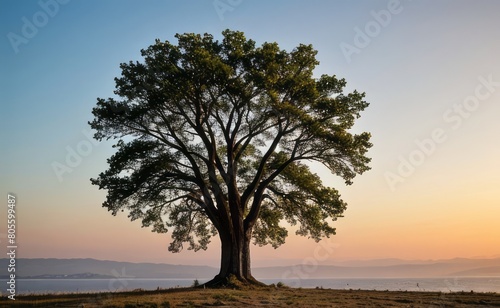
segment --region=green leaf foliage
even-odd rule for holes
[[[89,123],[94,130],[96,140],[116,139],[116,153],[108,159],[109,168],[91,182],[108,192],[103,206],[114,214],[125,209],[132,220],[140,219],[144,227],[151,227],[156,232],[164,232],[171,228],[173,241],[168,249],[174,252],[180,251],[186,243],[189,249],[206,249],[211,237],[217,233],[242,231],[252,235],[256,244],[277,247],[283,243],[288,234],[283,222],[299,225],[297,233],[317,240],[335,233],[331,223],[341,216],[346,207],[337,190],[324,185],[319,177],[311,172],[306,162],[319,162],[350,185],[355,176],[369,170],[366,152],[371,146],[369,133],[353,134],[350,130],[368,104],[364,100],[364,92],[343,93],[346,81],[327,74],[315,79],[313,71],[318,64],[315,51],[311,45],[299,45],[290,52],[280,49],[277,43],[263,43],[260,47],[241,32],[225,30],[221,42],[208,34],[177,34],[177,44],[160,41],[141,51],[143,62],[121,63],[122,75],[116,79],[116,98],[98,99],[93,112],[94,120]]]

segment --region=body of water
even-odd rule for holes
[[[475,278],[465,277],[450,277],[445,278],[388,278],[384,279],[362,278],[300,279],[260,279],[267,284],[282,282],[291,287],[313,288],[320,287],[327,289],[380,290],[399,291],[397,290],[416,291],[467,292],[493,292],[500,293],[500,277],[479,277]],[[16,284],[16,294],[76,293],[120,291],[140,289],[149,290],[191,286],[195,279],[136,279],[114,278],[112,279],[17,279]],[[209,280],[207,279],[199,279],[200,284]],[[2,295],[6,294],[6,288],[0,291]]]

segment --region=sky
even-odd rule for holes
[[[17,258],[91,258],[122,261],[218,265],[220,250],[217,236],[207,251],[168,253],[169,234],[156,234],[127,218],[127,212],[113,216],[101,206],[106,194],[88,181],[107,168],[106,159],[113,154],[112,142],[96,142],[87,123],[98,97],[113,97],[114,77],[120,76],[119,63],[140,60],[140,50],[154,43],[156,38],[176,43],[175,33],[210,33],[219,39],[224,29],[239,30],[258,43],[275,42],[288,51],[300,44],[312,44],[319,54],[315,75],[334,74],[347,80],[346,91],[365,91],[369,105],[353,130],[371,132],[374,146],[367,155],[372,158],[370,171],[356,178],[350,186],[316,165],[312,166],[326,184],[339,190],[348,205],[345,215],[336,222],[337,235],[318,243],[290,232],[286,244],[276,250],[271,247],[252,247],[252,265],[257,266],[295,264],[303,262],[330,264],[344,260],[398,258],[407,260],[488,257],[500,256],[500,136],[500,25],[498,1],[422,0],[309,1],[287,0],[144,1],[118,0],[94,1],[72,0],[0,0],[0,192],[0,247],[3,256],[7,250],[7,193],[16,195]]]

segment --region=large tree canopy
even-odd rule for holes
[[[93,111],[94,119],[90,124],[97,140],[117,138],[116,153],[108,159],[109,168],[91,182],[108,192],[103,206],[114,214],[126,208],[132,220],[141,219],[143,226],[151,226],[156,233],[173,229],[169,251],[178,252],[187,244],[188,249],[206,249],[211,237],[218,234],[222,244],[221,269],[213,284],[234,275],[242,281],[255,281],[251,275],[249,246],[251,241],[259,245],[271,244],[274,248],[283,244],[288,233],[283,224],[298,225],[298,234],[318,240],[336,233],[331,223],[341,216],[346,206],[335,189],[324,185],[319,177],[311,171],[306,162],[319,162],[350,185],[355,176],[368,170],[369,159],[364,155],[371,146],[369,133],[354,134],[349,131],[368,104],[363,99],[365,94],[355,91],[344,95],[345,81],[329,75],[313,78],[313,71],[318,62],[315,58],[316,52],[311,45],[299,45],[290,52],[280,49],[277,43],[265,43],[258,47],[241,32],[225,30],[222,41],[215,40],[212,35],[177,34],[178,44],[156,40],[155,44],[141,51],[144,62],[121,63],[122,76],[116,79],[116,94],[119,98],[99,99]]]

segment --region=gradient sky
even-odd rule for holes
[[[19,257],[95,258],[127,261],[219,265],[218,237],[206,252],[171,254],[166,250],[171,236],[155,234],[128,219],[125,212],[114,217],[100,206],[106,194],[90,184],[89,179],[107,168],[106,160],[113,152],[110,142],[94,143],[87,138],[92,132],[87,124],[97,97],[113,96],[114,77],[119,76],[119,63],[140,59],[140,49],[153,44],[155,38],[175,42],[174,33],[210,33],[217,37],[226,28],[242,31],[255,42],[275,41],[288,51],[300,43],[311,44],[318,50],[319,65],[315,74],[335,74],[346,79],[348,91],[355,89],[364,92],[370,104],[354,129],[372,132],[374,146],[369,153],[372,170],[356,178],[352,186],[345,186],[341,180],[314,166],[326,183],[338,188],[349,207],[337,224],[337,235],[321,244],[292,234],[280,249],[253,247],[252,256],[254,266],[296,263],[318,257],[318,249],[328,250],[328,257],[319,260],[325,264],[348,259],[396,258],[409,259],[437,259],[458,257],[499,256],[500,248],[500,34],[500,1],[411,1],[407,0],[353,1],[260,1],[252,0],[166,1],[0,0],[0,127],[0,182],[2,201],[0,208],[0,242],[3,256],[6,248],[6,194],[10,192],[17,194]],[[71,172],[58,176],[54,170],[56,164],[67,165]],[[73,151],[82,154],[68,166],[66,158]]]

